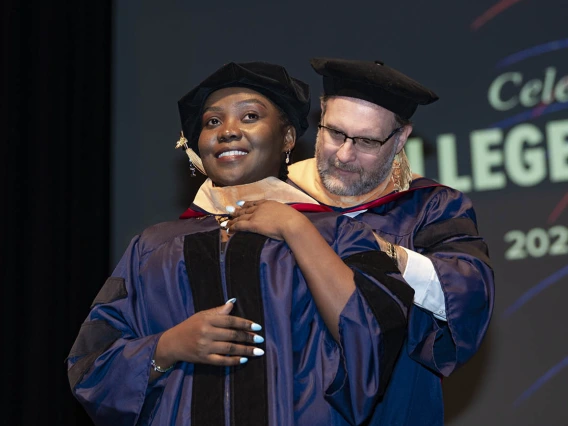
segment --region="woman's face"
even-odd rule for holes
[[[202,119],[202,129],[198,143],[200,155],[207,175],[218,186],[228,186],[252,183],[270,176],[277,176],[282,162],[282,152],[293,148],[295,140],[295,132],[293,127],[283,128],[277,108],[268,98],[249,88],[231,87],[215,91],[206,99]]]

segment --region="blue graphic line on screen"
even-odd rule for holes
[[[512,64],[520,62],[531,57],[539,56],[539,55],[566,48],[568,48],[568,38],[566,39],[556,40],[528,48],[508,56],[501,60],[497,63],[496,68],[499,69],[507,66]]]
[[[470,28],[475,31],[485,24],[520,0],[501,0],[486,11],[472,22]]]
[[[515,115],[502,120],[498,122],[492,124],[487,127],[505,129],[519,123],[526,122],[544,115],[547,114],[563,110],[568,108],[568,102],[558,102],[545,106],[539,105],[532,109]]]
[[[559,373],[562,369],[568,366],[568,356],[559,363],[550,369],[542,376],[538,379],[518,398],[514,401],[513,406],[517,407],[521,404],[526,400],[543,385],[553,377]]]
[[[548,219],[548,224],[553,224],[556,220],[568,205],[568,194],[567,192],[564,196],[551,212]]]
[[[548,287],[555,283],[563,277],[568,274],[568,265],[557,271],[537,284],[527,291],[513,303],[510,307],[506,309],[502,316],[503,318],[507,318],[519,309],[530,300]]]

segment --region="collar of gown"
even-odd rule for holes
[[[227,215],[226,206],[236,206],[237,201],[273,200],[287,204],[310,204],[316,206],[320,204],[317,201],[308,195],[275,177],[269,177],[264,179],[250,184],[222,187],[213,186],[212,180],[207,179],[199,189],[193,202],[192,209],[196,208],[208,214],[221,215]]]

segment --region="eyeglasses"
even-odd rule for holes
[[[330,141],[336,146],[340,147],[350,138],[353,142],[353,148],[359,152],[367,154],[376,154],[380,149],[382,145],[386,143],[389,139],[403,128],[402,126],[395,129],[383,140],[360,137],[352,137],[338,130],[319,124],[318,125],[318,129],[325,129],[330,137]]]

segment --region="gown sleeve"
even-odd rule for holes
[[[371,415],[377,403],[384,393],[395,364],[407,335],[408,317],[413,300],[414,291],[403,279],[400,273],[392,261],[385,253],[380,251],[371,229],[361,222],[343,216],[338,219],[337,235],[334,250],[353,271],[356,289],[348,301],[339,318],[339,343],[330,336],[328,346],[336,345],[339,356],[339,363],[336,376],[326,389],[326,400],[351,423],[360,424]]]
[[[140,261],[138,237],[135,237],[110,278],[106,281],[93,302],[90,313],[82,325],[78,335],[67,359],[69,381],[73,393],[96,425],[135,425],[147,395],[153,386],[159,386],[160,378],[149,385],[150,363],[160,334],[148,334],[144,299],[136,296],[140,293],[139,266]]]
[[[480,346],[489,324],[494,302],[494,276],[489,259],[487,245],[478,233],[475,213],[470,200],[463,194],[449,188],[444,188],[431,198],[421,218],[414,236],[413,249],[430,259],[433,264],[444,294],[446,315],[447,322],[438,320],[432,313],[415,306],[410,315],[408,346],[409,356],[439,374],[447,376],[473,356]]]

